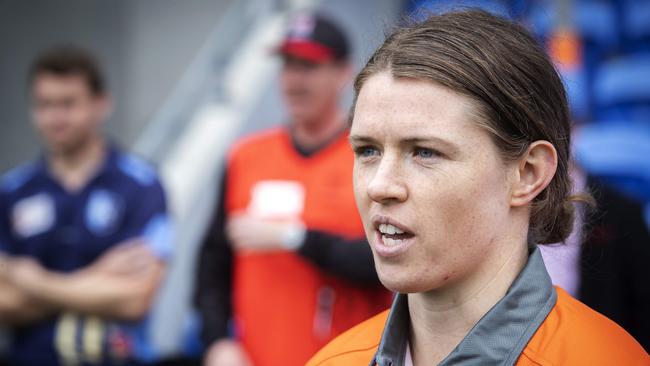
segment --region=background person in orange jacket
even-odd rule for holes
[[[347,141],[347,116],[338,107],[340,95],[351,76],[347,38],[336,24],[319,15],[303,15],[294,19],[278,52],[283,58],[281,85],[290,120],[287,125],[250,136],[237,143],[230,151],[223,180],[221,199],[201,252],[197,296],[197,305],[204,320],[203,339],[207,347],[205,364],[211,366],[268,365],[301,366],[319,349],[335,336],[355,324],[381,311],[389,304],[390,294],[380,286],[354,201],[352,183],[353,154]]]
[[[398,294],[390,310],[346,332],[314,357],[307,365],[513,365],[649,365],[650,358],[638,343],[616,324],[577,301],[561,289],[553,287],[536,245],[563,241],[571,231],[574,215],[568,166],[570,142],[569,114],[563,85],[547,56],[523,27],[478,10],[435,15],[420,23],[400,28],[383,42],[355,81],[356,101],[350,139],[356,155],[354,168],[355,198],[372,248],[380,281]]]

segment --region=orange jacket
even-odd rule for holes
[[[650,366],[650,357],[638,343],[618,325],[573,298],[560,288],[556,288],[557,300],[536,330],[529,339],[523,337],[516,340],[514,344],[523,339],[523,351],[514,355],[513,363],[519,366],[555,366],[560,365],[583,366],[619,366]],[[378,350],[386,322],[389,317],[389,311],[385,311],[353,328],[336,339],[324,348],[307,363],[308,366],[368,366]],[[501,362],[492,363],[488,360],[482,363],[479,359],[478,365],[505,364]],[[490,348],[492,343],[485,339],[480,339],[484,346]],[[394,366],[400,366],[399,360]],[[441,364],[458,364],[452,362],[448,363]]]
[[[382,311],[390,302],[390,293],[379,286],[372,288],[357,286],[324,273],[294,252],[284,251],[268,253],[236,253],[234,260],[233,306],[236,329],[239,337],[255,365],[301,366],[317,351],[334,337],[365,319]],[[230,155],[227,169],[226,210],[228,214],[244,210],[251,214],[279,220],[299,219],[310,229],[327,232],[350,238],[365,237],[364,231],[354,202],[352,180],[353,155],[345,133],[320,151],[306,157],[296,151],[286,128],[276,128],[245,139],[235,146]]]

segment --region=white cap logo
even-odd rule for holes
[[[306,15],[301,15],[294,19],[290,26],[289,34],[289,38],[302,39],[308,39],[314,30],[315,26],[315,20],[312,16]]]

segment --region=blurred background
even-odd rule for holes
[[[576,128],[574,156],[584,170],[645,207],[646,221],[650,223],[650,0],[440,1],[356,0],[252,0],[246,1],[212,0],[69,0],[65,1],[0,0],[0,173],[40,154],[39,142],[31,127],[26,76],[30,61],[46,47],[67,42],[87,48],[98,56],[108,77],[108,87],[115,100],[114,110],[105,130],[120,145],[157,164],[178,229],[174,258],[155,305],[150,337],[161,359],[197,358],[202,349],[197,337],[198,321],[191,306],[197,249],[213,206],[225,152],[235,137],[285,121],[277,79],[280,62],[270,52],[284,34],[287,17],[297,12],[318,9],[340,23],[351,36],[354,63],[358,71],[392,25],[405,16],[422,17],[426,14],[466,6],[479,7],[518,21],[528,27],[550,53],[566,83]],[[350,91],[341,103],[350,103]]]

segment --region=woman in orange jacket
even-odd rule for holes
[[[481,11],[464,11],[432,16],[426,21],[396,29],[370,59],[355,81],[355,101],[350,138],[356,156],[354,170],[355,196],[382,284],[398,293],[391,309],[361,324],[334,340],[309,361],[308,366],[403,365],[650,365],[650,357],[633,338],[615,324],[552,285],[536,245],[563,241],[573,229],[574,201],[590,197],[570,197],[571,183],[568,173],[570,140],[570,123],[565,90],[551,62],[533,38],[521,26]]]

